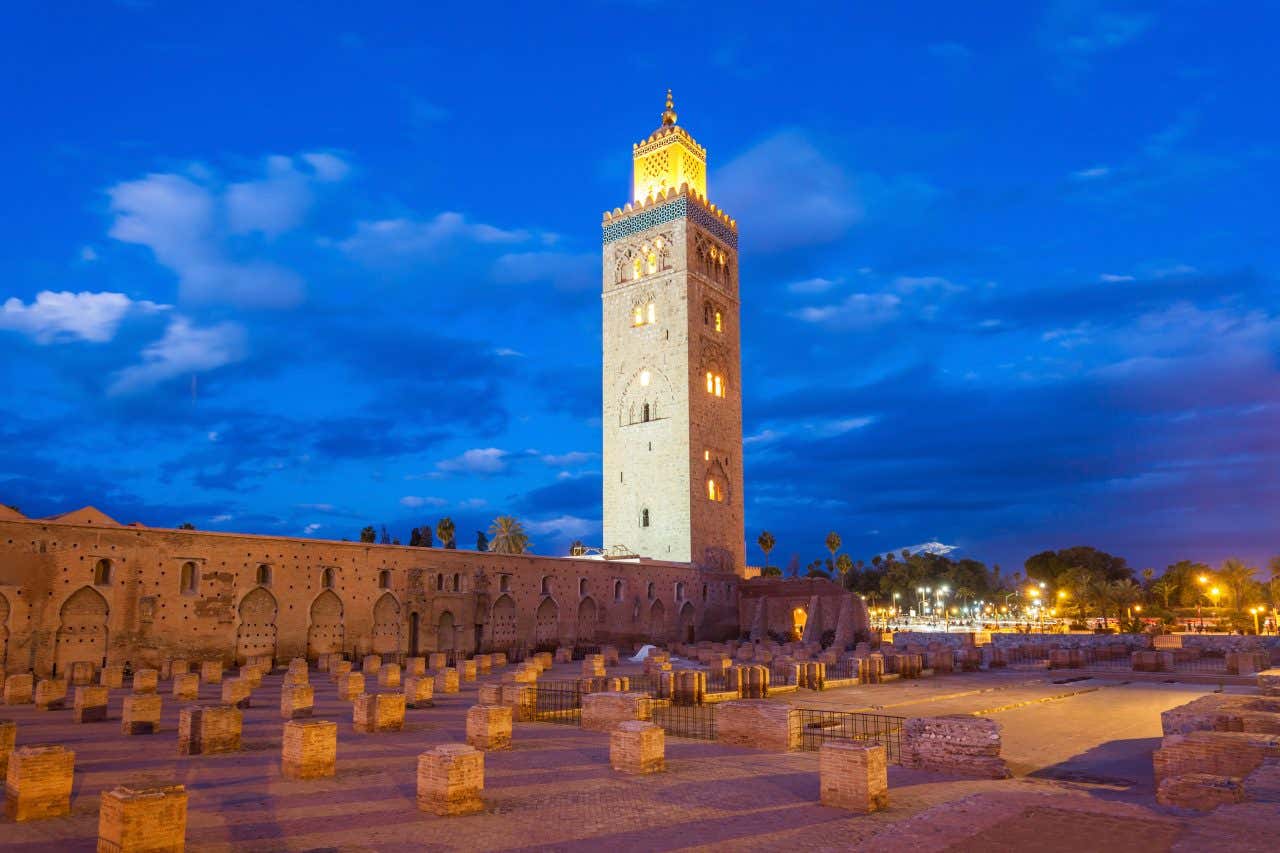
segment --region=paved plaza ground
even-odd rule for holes
[[[607,736],[563,724],[517,723],[512,750],[486,754],[485,813],[461,818],[438,818],[419,811],[414,803],[417,754],[439,743],[463,741],[465,711],[476,702],[477,684],[464,684],[460,694],[437,696],[435,708],[408,710],[404,732],[360,735],[352,730],[350,704],[339,700],[327,673],[312,673],[316,717],[340,722],[337,777],[316,781],[286,781],[279,772],[282,721],[277,707],[282,673],[267,676],[244,715],[243,750],[238,754],[190,757],[177,755],[178,702],[167,696],[160,734],[128,737],[119,733],[120,691],[114,691],[108,722],[76,725],[69,710],[41,712],[28,705],[4,708],[0,714],[18,722],[18,744],[59,743],[77,752],[71,816],[33,823],[0,822],[0,852],[94,850],[100,792],[123,783],[182,783],[189,793],[188,849],[197,851],[525,850],[818,849],[1079,851],[1109,849],[1149,851],[1275,850],[1276,806],[1250,803],[1223,808],[1205,817],[1176,814],[1155,805],[1150,756],[1160,737],[1159,712],[1214,690],[1212,686],[1071,678],[1051,672],[962,673],[914,681],[792,695],[783,700],[804,707],[872,711],[903,716],[977,713],[1002,723],[1005,753],[1015,779],[978,782],[892,766],[890,809],[862,817],[820,806],[816,752],[778,754],[668,737],[666,773],[628,777],[609,769]],[[579,673],[577,664],[559,665],[543,678],[573,678]],[[217,685],[202,687],[202,700],[217,702]]]

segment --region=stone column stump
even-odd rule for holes
[[[240,708],[249,708],[251,701],[251,684],[241,677],[225,679],[221,685],[221,700],[223,704],[230,705]]]
[[[411,657],[406,659],[405,666],[404,675],[422,677],[426,672],[426,662],[424,657]]]
[[[105,853],[181,853],[185,848],[187,813],[187,795],[182,785],[141,788],[119,787],[102,793],[100,806],[97,849]]]
[[[443,694],[459,693],[459,674],[457,668],[445,668],[437,672],[435,678],[435,690]]]
[[[820,784],[820,800],[822,805],[868,814],[888,807],[888,786],[886,752],[882,745],[830,740],[821,743],[819,760]]]
[[[6,778],[6,814],[10,820],[17,821],[48,819],[69,814],[73,779],[75,753],[59,745],[19,747],[10,754]]]
[[[601,654],[591,654],[585,656],[582,662],[581,669],[581,673],[583,678],[603,677],[605,674],[605,667],[604,656]]]
[[[572,663],[572,648],[563,646],[557,648],[555,652],[554,659],[556,663]]]
[[[483,705],[496,705],[501,704],[502,686],[499,684],[484,684],[479,687],[478,692],[478,704]]]
[[[438,652],[428,654],[428,666],[430,670],[434,672],[443,669],[447,666],[447,655]]]
[[[321,720],[294,720],[284,724],[281,771],[286,778],[302,780],[332,777],[335,773],[338,736],[336,722]]]
[[[214,661],[206,660],[201,663],[200,672],[200,678],[202,682],[210,684],[220,684],[223,676],[223,666],[221,661]]]
[[[476,655],[474,658],[478,675],[485,675],[491,673],[492,664],[490,655],[485,654],[483,655]]]
[[[10,756],[15,747],[17,727],[15,721],[0,719],[0,778],[7,774],[7,768]]]
[[[42,679],[36,685],[34,693],[34,701],[37,709],[44,711],[62,709],[65,705],[67,689],[67,681],[52,679]]]
[[[197,705],[181,708],[179,722],[179,755],[205,755],[232,752],[240,750],[243,717],[239,709],[230,705]]]
[[[185,659],[173,659],[170,664],[170,678],[176,678],[180,675],[188,674],[190,670],[189,662]]]
[[[470,746],[487,751],[502,750],[511,748],[512,728],[512,713],[511,708],[498,705],[476,705],[469,709],[466,718],[466,740]]]
[[[123,686],[123,673],[124,669],[122,665],[110,665],[103,668],[99,674],[99,685],[111,689],[121,689]]]
[[[424,675],[410,675],[403,681],[403,691],[405,698],[406,706],[412,708],[425,708],[433,706],[434,678]]]
[[[367,675],[377,675],[382,665],[382,660],[380,655],[367,655],[363,658],[362,667],[362,672]]]
[[[109,689],[101,686],[77,686],[74,692],[74,718],[76,722],[81,723],[96,722],[106,720],[108,711]]]
[[[365,679],[363,673],[349,672],[338,678],[338,698],[345,701],[353,701],[365,692]]]
[[[356,732],[371,733],[394,731],[403,730],[405,711],[405,696],[401,693],[383,693],[369,694],[365,693],[358,696],[353,703],[353,727]]]
[[[553,661],[551,652],[538,652],[533,655],[532,659],[539,667],[543,671],[551,669]]]
[[[506,666],[508,663],[507,655],[504,653],[493,653],[490,655],[491,665],[492,669],[498,669]]]
[[[473,660],[465,660],[460,663],[458,669],[460,680],[467,682],[472,682],[476,680],[477,676],[477,663]]]
[[[173,698],[183,701],[196,701],[199,697],[199,676],[192,673],[175,675],[173,680],[172,691]]]
[[[308,685],[286,684],[282,686],[280,706],[281,719],[290,720],[310,717],[313,713],[314,701],[314,689]]]
[[[158,672],[154,669],[140,669],[135,672],[132,679],[132,689],[135,694],[152,694],[156,692],[158,683]]]
[[[781,752],[798,749],[801,741],[800,713],[787,706],[767,700],[750,699],[725,702],[718,706],[716,716],[717,741],[727,744]]]
[[[93,684],[95,667],[92,662],[82,661],[72,662],[70,680],[71,686],[85,686]]]
[[[344,677],[351,673],[352,669],[351,661],[341,660],[331,661],[329,670],[331,678],[335,684],[339,684]]]
[[[643,774],[663,771],[665,767],[665,734],[662,728],[650,722],[638,720],[628,720],[616,724],[610,733],[610,766],[615,771],[632,774]]]
[[[582,696],[581,728],[587,731],[610,732],[619,722],[651,719],[654,700],[642,693],[622,693],[602,692]]]
[[[123,735],[140,735],[153,734],[159,731],[162,703],[161,696],[154,694],[131,694],[124,697],[122,707],[121,730]]]
[[[395,688],[400,687],[401,681],[401,674],[400,667],[394,663],[388,663],[382,665],[379,669],[377,675],[377,679],[379,687]]]
[[[484,808],[481,797],[484,781],[484,753],[466,744],[443,744],[419,755],[417,774],[417,802],[419,809],[441,816],[458,816],[480,811]]]
[[[264,674],[262,669],[259,665],[253,664],[245,664],[239,668],[238,678],[249,686],[250,689],[255,689],[260,686]]]

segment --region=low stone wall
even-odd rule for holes
[[[1280,734],[1280,699],[1236,694],[1210,694],[1183,705],[1165,711],[1161,713],[1162,732],[1165,736],[1184,734],[1199,731],[1208,731]]]
[[[901,748],[902,766],[979,778],[1009,778],[1011,774],[1004,759],[1000,757],[1001,747],[1000,725],[993,720],[965,715],[950,715],[935,717],[908,719],[903,726]]]
[[[620,693],[602,692],[582,696],[581,728],[585,730],[604,732],[610,731],[617,723],[629,720],[651,720],[654,700],[643,693]]]
[[[1154,638],[1161,635],[1139,634],[1127,634],[993,633],[986,636],[994,647],[1041,644],[1046,647],[1102,649],[1114,645],[1124,645],[1126,654],[1155,648]],[[1280,637],[1212,634],[1175,634],[1166,636],[1179,643],[1177,647],[1215,656],[1222,656],[1228,653],[1260,649],[1266,650],[1274,663],[1280,653]],[[962,633],[897,632],[892,635],[892,647],[902,652],[908,644],[925,647],[943,645],[958,649],[974,645],[973,635]]]
[[[1273,696],[1280,697],[1280,667],[1263,671],[1258,674],[1258,687],[1262,696]]]
[[[716,715],[717,740],[721,743],[774,751],[787,751],[799,748],[801,740],[800,712],[784,704],[763,700],[748,699],[726,702],[718,705]]]
[[[1157,799],[1162,805],[1199,811],[1209,811],[1220,805],[1251,801],[1280,803],[1280,700],[1264,697],[1224,694],[1212,694],[1162,713],[1162,727],[1165,735],[1160,748],[1153,753],[1153,767],[1157,789]]]

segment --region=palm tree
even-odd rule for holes
[[[1232,602],[1233,609],[1237,612],[1242,612],[1254,580],[1255,568],[1236,558],[1227,558],[1218,573],[1218,577],[1228,589]]]
[[[769,563],[769,556],[776,544],[775,538],[769,531],[765,530],[759,536],[757,542],[765,556],[765,563],[767,567]]]
[[[1178,584],[1171,579],[1163,578],[1151,585],[1151,592],[1162,600],[1163,608],[1168,611],[1170,605],[1170,600],[1178,589]]]
[[[455,539],[456,531],[455,525],[451,518],[446,516],[440,519],[436,526],[436,535],[445,549],[452,549],[456,548],[456,543]]]
[[[504,515],[495,518],[489,529],[490,538],[489,550],[496,553],[515,554],[522,554],[528,551],[531,543],[520,521],[512,516]]]
[[[1087,607],[1092,595],[1092,575],[1085,569],[1078,567],[1063,572],[1058,579],[1059,588],[1066,590],[1070,598],[1078,609],[1078,622],[1083,623],[1087,620]]]
[[[1116,580],[1111,583],[1111,599],[1117,609],[1117,621],[1120,622],[1123,611],[1141,600],[1142,590],[1140,586],[1131,579]]]
[[[1098,608],[1102,616],[1104,629],[1109,627],[1108,618],[1110,606],[1113,600],[1114,590],[1106,577],[1100,574],[1089,573],[1089,580],[1087,584],[1087,595]]]
[[[841,554],[835,561],[835,567],[839,572],[842,580],[848,578],[850,572],[853,568],[853,560],[846,554]]]
[[[833,560],[841,545],[841,538],[835,531],[829,532],[825,540],[825,545],[831,554]]]

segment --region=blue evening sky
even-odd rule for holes
[[[0,500],[42,516],[92,503],[123,521],[341,539],[378,523],[405,540],[410,527],[451,514],[464,547],[499,512],[524,518],[539,553],[560,553],[572,538],[600,542],[599,214],[628,200],[631,145],[657,126],[664,89],[674,87],[681,122],[710,152],[709,196],[740,221],[748,543],[765,527],[779,539],[774,561],[820,557],[827,529],[838,530],[854,558],[935,538],[1011,568],[1037,550],[1092,543],[1142,566],[1237,555],[1257,561],[1280,550],[1280,289],[1276,286],[1280,119],[1275,108],[1277,3],[1184,2],[844,3],[591,3],[9,3],[0,43],[5,185],[0,204]]]

